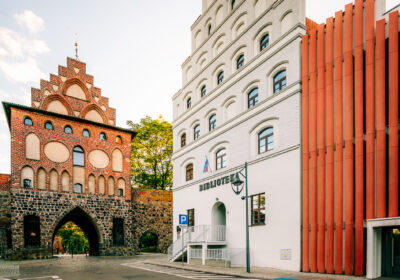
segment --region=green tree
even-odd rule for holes
[[[84,232],[75,223],[71,222],[68,222],[65,224],[57,231],[56,236],[60,236],[62,239],[62,245],[65,251],[70,250],[70,254],[72,249],[75,254],[80,254],[85,253],[85,249],[89,249],[89,243],[87,238]]]
[[[134,123],[131,121],[127,121],[127,123],[131,129],[136,131],[137,135],[132,142],[131,165],[132,163],[132,179],[134,184],[141,188],[159,189],[164,190],[172,187],[172,160],[171,162],[173,148],[172,143],[172,125],[161,117],[160,115],[158,119],[153,119],[148,116],[141,119],[140,123]]]

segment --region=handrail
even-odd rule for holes
[[[181,238],[174,241],[172,245],[168,249],[168,254],[169,260],[171,260],[178,256],[185,251],[188,243],[205,242],[211,242],[226,241],[226,225],[201,225],[199,226],[194,226],[188,227],[186,231],[181,233]]]

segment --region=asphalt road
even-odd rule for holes
[[[74,259],[68,258],[53,259],[47,260],[20,262],[17,264],[12,264],[16,271],[13,273],[8,270],[8,275],[3,273],[4,276],[0,276],[0,279],[49,280],[103,280],[126,279],[158,279],[162,280],[183,279],[175,275],[169,275],[121,265],[122,263],[139,261],[140,257],[127,258],[107,257],[75,257]]]

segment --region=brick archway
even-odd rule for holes
[[[90,215],[86,213],[83,209],[79,207],[75,207],[66,214],[60,218],[57,222],[53,232],[52,239],[52,245],[54,243],[54,239],[57,232],[63,225],[70,221],[74,223],[82,229],[85,233],[88,239],[90,248],[90,252],[89,252],[91,256],[97,256],[99,255],[101,235],[100,235],[98,227],[96,223]]]

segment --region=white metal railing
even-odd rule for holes
[[[229,260],[228,252],[226,248],[223,248],[219,249],[207,249],[206,258],[206,259],[211,260],[217,260],[222,261]]]
[[[211,242],[226,241],[226,225],[201,225],[199,226],[188,227],[186,231],[182,231],[180,239],[177,239],[168,249],[168,256],[171,261],[174,258],[184,251],[188,243],[194,243],[198,242],[204,243]]]
[[[189,253],[190,259],[202,259],[202,249],[198,249],[190,248]]]

